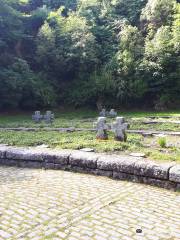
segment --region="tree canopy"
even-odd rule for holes
[[[148,107],[159,109],[178,107],[180,103],[180,2],[175,0],[47,0],[0,0],[0,93],[1,97],[0,109],[11,108],[33,109],[37,107],[56,107],[61,105],[86,106],[100,107],[104,106],[119,107]]]

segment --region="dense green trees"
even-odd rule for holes
[[[180,3],[175,0],[65,0],[0,0],[0,93],[1,97],[0,108],[29,108],[64,105],[69,104],[76,106],[91,105],[100,108],[104,105],[119,107],[123,106],[136,107],[153,107],[157,109],[164,109],[170,107],[177,107],[180,101]]]

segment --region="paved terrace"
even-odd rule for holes
[[[118,181],[103,177],[62,171],[5,167],[0,167],[0,239],[17,240],[15,239],[38,240],[59,240],[63,239],[74,240],[124,240],[143,239],[152,240],[161,239],[176,240],[180,239],[180,194],[163,189],[135,183],[123,181]],[[142,229],[142,233],[135,233],[138,228]]]

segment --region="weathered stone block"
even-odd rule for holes
[[[108,156],[103,156],[98,158],[97,164],[97,168],[103,170],[107,170],[119,172],[131,173],[132,174],[134,170],[134,166],[136,162],[137,162],[139,158],[134,158],[126,156],[120,156],[106,155]]]
[[[55,167],[54,163],[45,163],[45,167],[44,165],[45,169],[54,169]]]
[[[179,164],[177,165],[176,165],[171,168],[170,167],[169,174],[169,180],[177,183],[180,183],[180,164]]]
[[[100,170],[98,169],[94,171],[94,175],[95,174],[99,176],[113,177],[113,172],[112,171]]]
[[[143,177],[143,182],[144,184],[148,184],[150,185],[164,188],[174,190],[176,189],[176,183],[171,182],[169,181],[157,179],[155,179],[148,177]]]
[[[166,164],[168,163],[160,164],[162,163],[156,163],[152,161],[140,160],[138,160],[134,165],[134,174],[140,176],[146,176],[152,178],[159,179],[163,179],[168,180],[168,175],[170,167],[171,167],[175,164],[170,163]]]
[[[69,157],[71,153],[71,151],[61,150],[60,151],[47,149],[45,150],[44,150],[42,154],[43,160],[47,163],[53,163],[61,165],[68,165],[69,161]]]
[[[86,168],[77,166],[71,166],[70,169],[70,171],[81,173],[86,173],[95,174],[95,170],[90,168]]]
[[[82,152],[78,151],[73,151],[69,158],[69,164],[72,166],[77,166],[87,168],[96,169],[97,165],[97,163],[98,155],[93,153]]]
[[[67,165],[55,164],[54,165],[54,169],[57,170],[69,170],[69,167]]]
[[[6,152],[2,149],[0,147],[0,159],[4,159],[5,158],[5,154]]]
[[[16,164],[18,167],[27,168],[42,168],[43,166],[43,162],[27,160],[23,161],[19,160],[16,160]]]
[[[10,166],[17,166],[17,161],[15,160],[1,159],[0,158],[0,163],[1,165]]]
[[[0,146],[0,160],[1,158],[4,159],[5,157],[7,148],[8,149],[10,149],[10,147],[6,146]]]
[[[176,183],[176,189],[174,190],[179,191],[180,191],[180,183]]]
[[[5,159],[1,158],[0,158],[0,164],[2,164],[3,166]]]
[[[25,168],[41,168],[42,166],[43,165],[39,162],[29,161],[16,160],[10,159],[4,159],[4,160],[0,162],[2,165],[9,166],[13,166]]]
[[[15,148],[9,149],[7,149],[6,153],[6,157],[7,159],[22,160],[40,161],[43,161],[42,152],[42,150],[34,149]]]
[[[125,180],[129,181],[138,182],[138,183],[143,181],[141,178],[141,177],[126,173],[121,172],[117,172],[113,171],[113,177],[114,179]]]

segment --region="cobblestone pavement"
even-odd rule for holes
[[[167,239],[172,240],[180,239],[180,194],[165,190],[149,186],[128,182],[111,180],[105,177],[99,177],[90,175],[73,173],[61,171],[11,168],[12,167],[0,167],[0,240],[6,239],[11,240],[21,239],[22,240],[44,240],[49,239],[56,240],[60,239],[77,240],[119,240],[148,239],[146,240]],[[142,229],[142,233],[136,233],[136,229]]]

